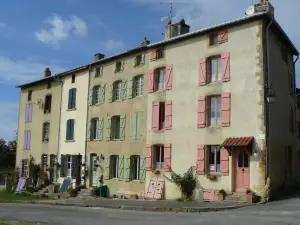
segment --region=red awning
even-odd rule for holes
[[[232,138],[233,137],[225,139],[225,141],[220,145],[223,147],[245,147],[252,143],[252,142],[254,139],[254,137],[238,137]]]

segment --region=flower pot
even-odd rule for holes
[[[224,201],[224,194],[222,193],[218,193],[218,201]]]
[[[136,200],[138,199],[138,195],[134,194],[132,196],[131,194],[131,199]]]
[[[247,198],[247,203],[253,203],[253,194],[252,193],[248,193],[246,194]]]

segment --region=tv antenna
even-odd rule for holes
[[[173,5],[176,4],[188,4],[186,3],[182,3],[176,2],[178,3],[168,2],[160,2],[160,4],[166,4],[170,5],[170,8],[169,15],[161,18],[162,22],[167,19],[168,19],[168,23],[171,23],[172,25],[173,13]]]

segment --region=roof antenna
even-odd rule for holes
[[[172,24],[173,12],[173,4],[175,3],[169,2],[171,3],[161,2],[159,3],[162,4],[169,4],[170,6],[169,16],[162,17],[161,20],[162,22],[166,20],[168,20],[168,23],[171,24]]]

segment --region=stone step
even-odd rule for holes
[[[225,201],[236,202],[247,202],[247,198],[246,193],[233,193],[229,195],[228,194],[225,198]]]

